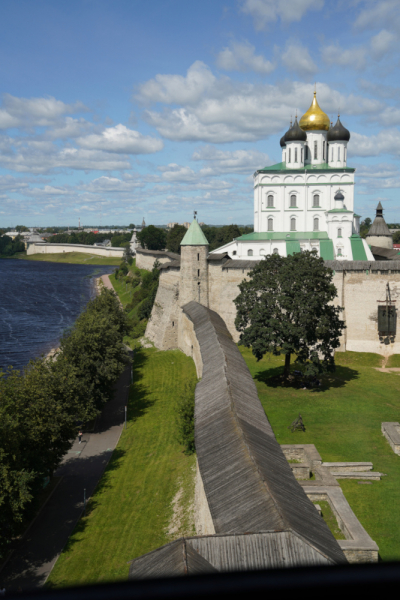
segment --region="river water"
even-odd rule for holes
[[[52,348],[57,346],[63,331],[72,324],[91,298],[96,295],[95,278],[114,271],[115,267],[105,266],[81,265],[7,259],[0,259],[0,369],[4,369],[10,365],[19,370],[33,358],[47,352]]]

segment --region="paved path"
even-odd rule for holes
[[[5,587],[7,591],[37,588],[43,585],[73,530],[82,513],[84,489],[86,487],[86,497],[91,496],[116,446],[123,428],[124,420],[124,407],[127,402],[129,390],[131,368],[129,363],[117,383],[114,398],[105,407],[93,433],[84,434],[80,445],[77,440],[65,457],[55,475],[63,478],[27,534],[19,544],[8,562],[0,573],[0,587]]]

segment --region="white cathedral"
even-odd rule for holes
[[[210,253],[226,252],[234,259],[259,260],[261,256],[276,253],[284,256],[305,250],[315,249],[324,260],[374,260],[369,245],[359,236],[360,226],[360,216],[354,213],[354,168],[347,167],[347,145],[350,139],[350,132],[342,125],[339,116],[335,125],[331,126],[329,118],[319,107],[315,92],[311,106],[298,123],[296,118],[294,123],[280,140],[282,151],[282,162],[259,170],[254,175],[254,233],[244,235]]]

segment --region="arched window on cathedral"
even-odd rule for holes
[[[340,146],[338,146],[338,161],[340,161]]]
[[[253,250],[251,249],[249,249],[247,253],[248,256],[253,256]]]
[[[289,149],[288,153],[289,151],[289,154],[288,163],[291,163],[291,149]]]
[[[274,204],[273,199],[273,195],[268,195],[267,200],[267,207],[269,208],[273,208]]]
[[[342,256],[342,249],[340,246],[337,250],[337,256]]]
[[[344,162],[346,162],[347,156],[347,150],[345,146],[344,151]]]
[[[323,161],[325,161],[325,147],[326,143],[327,142],[323,141]]]
[[[260,249],[260,255],[265,255],[265,249],[261,248],[263,249]]]
[[[268,231],[273,231],[273,218],[268,218]]]
[[[296,196],[297,195],[293,194],[290,197],[290,206],[291,208],[296,207]]]
[[[290,230],[292,231],[296,231],[296,218],[292,217],[290,220]]]
[[[337,236],[340,237],[342,237],[342,228],[338,228],[337,232]]]
[[[237,251],[235,251],[237,250],[233,251],[232,255],[233,253],[233,255],[237,255]]]
[[[298,150],[299,149],[295,148],[295,155],[294,162],[297,163],[298,161]]]
[[[273,254],[279,254],[278,248],[274,248],[273,250]]]
[[[319,231],[319,218],[317,217],[315,217],[313,221],[313,230],[315,231]]]
[[[301,163],[303,163],[303,147],[301,150]]]
[[[286,151],[284,151],[283,156],[283,162],[286,162]]]
[[[314,141],[314,158],[315,160],[318,159],[318,145],[317,141]]]
[[[313,207],[315,208],[320,206],[319,201],[320,201],[320,197],[319,194],[314,194],[313,199]]]

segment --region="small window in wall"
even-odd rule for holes
[[[301,150],[301,163],[303,163],[303,147]]]
[[[198,252],[197,257],[198,262],[200,260],[200,256]]]
[[[262,248],[260,251],[260,255],[265,255],[265,249]]]
[[[274,248],[273,250],[273,254],[279,254],[278,248]]]
[[[347,149],[345,146],[344,151],[344,160],[346,163],[347,155]]]
[[[296,207],[296,195],[292,194],[294,195],[291,195],[290,200],[290,206],[291,208]]]
[[[237,250],[233,251],[232,255],[233,253],[233,255],[237,255],[237,251],[235,251]]]
[[[273,231],[273,220],[272,218],[268,218],[268,231]]]
[[[172,321],[172,327],[174,327],[174,321]]]
[[[298,160],[298,150],[299,149],[295,148],[295,157],[294,162],[296,162],[297,164]]]
[[[320,199],[319,194],[315,194],[313,197],[313,207],[316,208],[314,207],[319,207],[320,205],[319,203]]]
[[[338,237],[342,237],[342,228],[338,228],[337,233]]]
[[[198,269],[198,277],[200,277],[200,269]]]
[[[319,231],[319,218],[315,217],[317,218],[314,218],[313,223],[313,230],[315,231]]]
[[[308,146],[305,146],[305,159],[307,160],[309,158],[308,155],[309,151]]]
[[[284,151],[283,156],[283,162],[286,162],[286,151]]]
[[[267,200],[267,206],[268,208],[272,208],[274,207],[273,196],[274,195],[268,195]]]
[[[325,162],[325,149],[326,143],[327,142],[323,141],[323,159]]]
[[[337,250],[337,256],[342,256],[342,248],[339,247]]]
[[[318,159],[318,145],[317,141],[314,141],[314,159]]]
[[[253,256],[253,250],[251,249],[249,249],[247,253],[248,256]]]
[[[288,161],[290,164],[291,160],[291,149],[289,149],[288,153],[289,151],[289,157]]]
[[[296,231],[296,220],[293,216],[290,220],[290,230],[292,231]]]
[[[338,146],[338,161],[340,161],[340,146]]]

